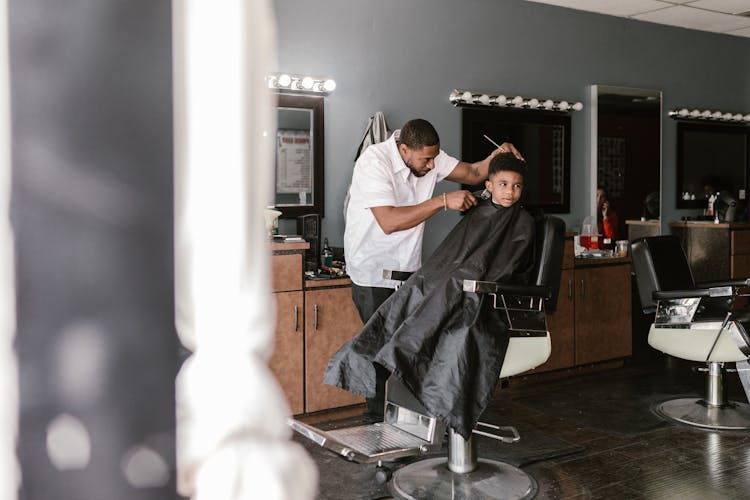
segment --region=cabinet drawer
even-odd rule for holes
[[[744,279],[750,277],[750,255],[747,254],[743,255],[733,255],[731,258],[731,276],[729,276],[733,279]]]
[[[302,263],[302,253],[296,253],[292,254],[272,255],[272,271],[273,291],[277,292],[280,291],[301,290],[303,278]]]
[[[750,230],[746,230],[738,231],[736,230],[731,232],[731,255],[740,254],[750,254]]]

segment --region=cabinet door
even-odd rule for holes
[[[631,283],[631,270],[629,265],[614,265],[579,269],[575,270],[576,295],[575,300],[575,359],[577,365],[630,356],[632,352]]]
[[[551,339],[551,355],[547,362],[540,366],[535,371],[542,371],[560,369],[574,366],[574,284],[574,271],[571,269],[562,271],[558,301],[555,312],[547,315],[547,324]]]
[[[280,384],[290,406],[292,414],[304,413],[303,394],[303,349],[304,345],[303,324],[303,291],[297,292],[286,292],[273,294],[276,300],[277,317],[274,350],[269,365]]]
[[[347,391],[322,383],[324,372],[331,357],[344,343],[360,331],[363,326],[351,297],[351,289],[347,287],[310,291],[306,291],[305,306],[305,378],[306,412],[310,412],[361,403],[364,399]]]

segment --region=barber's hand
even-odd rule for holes
[[[446,193],[446,201],[448,209],[463,211],[467,210],[477,204],[476,198],[468,190],[461,190],[457,191]]]
[[[491,153],[489,157],[490,160],[499,154],[504,153],[513,153],[515,157],[520,160],[525,161],[523,157],[519,151],[515,147],[512,143],[505,142],[498,148]]]
[[[609,205],[607,201],[605,201],[604,203],[603,201],[601,208],[602,211],[602,215],[605,219],[608,215],[608,209]]]

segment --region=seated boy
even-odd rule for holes
[[[467,437],[492,396],[509,341],[501,314],[493,308],[491,298],[463,291],[463,279],[470,279],[528,285],[533,267],[535,225],[532,216],[517,203],[522,195],[525,163],[511,154],[500,154],[491,161],[485,192],[477,205],[469,210],[427,261],[376,312],[360,332],[343,346],[331,359],[323,382],[372,398],[376,395],[376,363],[397,376],[428,411]]]

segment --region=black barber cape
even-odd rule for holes
[[[533,266],[534,219],[521,206],[499,207],[486,200],[481,200],[461,220],[427,261],[376,312],[360,332],[343,346],[330,360],[323,382],[368,397],[375,397],[376,375],[373,363],[378,363],[399,377],[428,411],[467,438],[490,400],[499,376],[509,339],[501,313],[493,309],[491,296],[462,291],[464,278],[518,284],[528,284]]]

